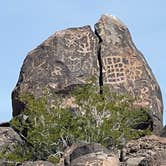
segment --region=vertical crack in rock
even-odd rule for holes
[[[44,89],[47,88],[51,94],[62,92],[64,97],[62,103],[66,104],[67,95],[67,91],[70,91],[72,86],[79,85],[83,85],[88,83],[88,79],[94,76],[98,80],[95,84],[99,84],[100,92],[102,94],[102,86],[107,84],[110,88],[110,91],[114,91],[118,93],[128,93],[137,99],[135,103],[136,106],[149,108],[154,121],[153,125],[154,129],[154,133],[159,134],[160,129],[162,128],[163,106],[160,88],[152,72],[143,55],[138,51],[133,42],[129,31],[126,25],[122,23],[119,19],[111,15],[103,15],[95,25],[95,32],[88,26],[76,28],[71,28],[57,32],[28,54],[22,66],[18,82],[12,94],[13,116],[17,116],[22,112],[25,105],[20,101],[19,96],[23,94],[30,94],[37,98],[44,95]],[[50,97],[50,102],[53,102]]]
[[[95,29],[95,33],[99,40],[98,52],[97,53],[99,68],[99,79],[100,93],[101,95],[103,92],[102,88],[103,86],[103,69],[102,64],[101,51],[101,47],[102,39],[99,35]]]
[[[100,87],[103,85],[107,85],[110,87],[110,91],[114,91],[118,93],[127,93],[136,98],[135,105],[137,107],[143,108],[147,108],[151,109],[150,114],[153,118],[153,131],[155,134],[159,134],[162,128],[163,106],[162,98],[160,88],[149,66],[141,52],[138,50],[133,42],[129,31],[126,25],[116,17],[111,15],[102,15],[98,22],[95,25],[95,35],[99,38],[99,42],[98,59],[100,67],[100,77],[99,79]]]

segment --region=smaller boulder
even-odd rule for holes
[[[3,155],[7,154],[14,151],[16,146],[20,144],[23,144],[23,140],[21,138],[12,128],[8,127],[0,127],[0,165],[3,166],[11,166],[15,165],[14,162],[10,161],[7,161],[5,160]]]
[[[22,166],[55,166],[55,165],[47,161],[39,161],[31,162],[33,161],[28,161],[24,163],[23,162]]]
[[[63,158],[63,163],[65,163],[60,165],[71,166],[88,165],[105,166],[117,166],[121,163],[119,163],[119,159],[110,151],[101,145],[97,143],[91,143],[87,144],[85,143],[82,143],[78,144],[74,144],[70,147],[65,150]]]
[[[108,154],[102,153],[93,153],[89,154],[81,156],[78,158],[72,161],[70,166],[75,166],[86,165],[93,166],[91,165],[98,166],[119,166],[120,164],[119,159],[115,156],[109,156]]]
[[[3,152],[5,148],[9,151],[13,151],[14,150],[14,146],[16,146],[18,144],[22,144],[23,142],[19,135],[11,128],[9,127],[0,127],[0,152]]]

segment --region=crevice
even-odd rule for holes
[[[99,66],[99,82],[100,90],[100,94],[103,94],[103,68],[102,64],[101,51],[101,47],[102,39],[96,30],[95,29],[95,33],[99,40],[99,44],[97,54]]]

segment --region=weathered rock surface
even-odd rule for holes
[[[154,135],[150,136],[149,136],[141,138],[137,140],[133,140],[127,143],[126,148],[125,160],[127,164],[127,165],[132,166],[138,166],[136,165],[145,166],[159,166],[162,164],[166,164],[166,138],[159,137]]]
[[[161,137],[166,137],[166,125],[162,130],[160,134]]]
[[[137,98],[136,106],[151,108],[151,114],[154,121],[153,127],[154,129],[154,133],[158,134],[162,128],[162,124],[163,106],[161,94],[159,86],[151,70],[142,54],[137,49],[134,45],[127,27],[119,20],[115,17],[110,15],[103,15],[99,21],[95,26],[96,32],[96,36],[89,26],[86,26],[78,28],[72,28],[57,32],[28,54],[23,64],[20,74],[18,82],[12,94],[13,112],[13,116],[17,115],[24,109],[24,103],[20,102],[18,95],[30,93],[36,97],[42,96],[48,89],[50,93],[61,92],[65,97],[67,92],[71,90],[75,85],[82,84],[86,84],[93,75],[98,80],[100,85],[107,84],[111,87],[111,90],[128,93]]]
[[[60,166],[81,166],[79,165],[86,166],[84,165],[91,166],[119,166],[120,163],[118,158],[110,152],[110,151],[99,144],[95,143],[90,143],[92,144],[75,144],[70,147],[65,151],[63,159],[61,162]]]
[[[18,82],[14,90],[12,95],[13,109],[13,116],[17,115],[23,110],[24,104],[19,101],[18,96],[21,94],[26,94],[28,93],[33,95],[36,97],[42,96],[45,92],[47,90],[52,93],[57,92],[61,92],[65,94],[67,90],[70,90],[73,86],[87,83],[90,78],[95,77],[98,83],[98,77],[99,73],[97,57],[98,45],[98,39],[94,33],[89,26],[85,26],[80,28],[72,28],[57,32],[46,40],[39,46],[28,54],[23,64],[20,74]]]
[[[159,86],[150,68],[142,54],[138,51],[133,42],[131,36],[127,27],[117,18],[113,16],[109,15],[103,15],[95,26],[96,32],[100,39],[100,53],[102,64],[103,84],[109,84],[113,91],[123,92],[127,92],[131,95],[136,97],[137,99],[136,105],[142,107],[147,107],[152,110],[152,114],[154,121],[154,131],[157,135],[162,128],[162,124],[163,106],[161,94]]]
[[[17,145],[17,144],[21,144],[23,142],[19,135],[11,128],[9,127],[0,127],[0,152],[2,152],[6,147],[8,152],[9,150],[9,152],[13,150],[13,147]]]
[[[103,15],[99,21],[95,26],[95,34],[88,25],[86,26],[78,28],[72,28],[57,32],[28,54],[23,64],[17,84],[12,94],[13,116],[16,116],[20,114],[25,106],[19,99],[19,95],[26,94],[31,94],[36,97],[39,97],[43,95],[48,91],[52,94],[56,93],[66,97],[68,92],[72,90],[77,85],[87,84],[92,77],[96,78],[96,85],[109,85],[110,89],[117,92],[128,93],[136,98],[135,106],[143,107],[147,107],[151,110],[148,121],[136,125],[134,128],[139,129],[145,129],[151,124],[155,134],[159,134],[162,127],[163,106],[161,94],[159,86],[151,70],[142,54],[137,49],[134,45],[127,27],[118,19],[110,15]],[[121,165],[156,165],[164,163],[166,154],[166,142],[165,138],[150,136],[131,141],[127,144],[125,158],[124,162]],[[99,166],[115,166],[120,164],[119,159],[108,150],[97,144],[80,144],[78,145],[73,145],[68,149],[66,151],[60,166],[65,166],[69,165],[74,166],[80,165]],[[11,140],[10,138],[15,138],[14,131],[10,128],[0,128],[0,148],[6,146],[4,139]],[[22,166],[30,166],[45,165],[51,166],[49,162],[38,161],[36,162],[27,162]],[[160,136],[165,136],[165,128]],[[11,136],[5,135],[6,129]],[[11,145],[16,141],[7,142]],[[68,104],[68,100],[64,100],[66,105]],[[151,117],[153,118],[153,124],[152,126]],[[73,102],[71,98],[69,105]],[[15,139],[21,141],[21,139],[17,138]]]
[[[88,165],[89,166],[119,166],[120,164],[119,159],[116,157],[114,157],[107,155],[103,153],[90,153],[92,154],[85,155],[78,158],[72,161],[72,162],[70,166],[80,166],[80,165],[84,166]]]
[[[0,127],[0,153],[5,154],[7,154],[14,151],[15,147],[18,145],[23,144],[23,142],[19,135],[11,128],[9,127]],[[6,161],[3,157],[2,159],[0,154],[0,165],[3,166],[14,165],[13,162]]]
[[[47,161],[39,161],[31,162],[33,161],[29,161],[24,163],[23,162],[22,166],[55,166],[55,165]]]

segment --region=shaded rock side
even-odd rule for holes
[[[166,125],[161,131],[160,136],[162,137],[166,137]]]
[[[22,66],[18,82],[12,94],[13,116],[17,115],[23,110],[24,104],[20,102],[18,96],[21,94],[26,94],[28,93],[38,97],[42,96],[47,89],[52,93],[56,92],[67,93],[73,86],[78,85],[85,84],[94,76],[97,80],[98,85],[98,77],[99,73],[98,64],[98,59],[97,55],[98,51],[98,39],[94,32],[91,30],[90,26],[85,26],[78,28],[72,28],[57,32],[28,54]]]
[[[137,49],[132,41],[130,33],[128,29],[120,20],[113,16],[109,15],[103,15],[95,26],[96,33],[100,40],[100,53],[102,68],[102,76],[103,80],[102,84],[106,85],[107,83],[111,88],[111,89],[117,92],[126,92],[133,96],[137,97],[136,105],[142,107],[147,107],[151,109],[151,113],[153,117],[154,123],[154,133],[158,134],[162,128],[162,124],[163,106],[161,92],[158,84],[151,70],[144,57]]]
[[[139,165],[145,165],[152,166],[150,165],[159,166],[163,164],[166,164],[166,138],[159,137],[154,135],[149,136],[143,137],[137,140],[133,140],[127,143],[126,148],[125,160],[127,164],[128,165],[132,166]]]

